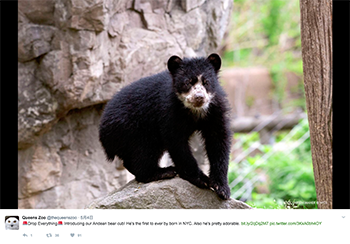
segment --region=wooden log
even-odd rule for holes
[[[306,113],[295,113],[297,114],[282,115],[274,116],[274,115],[255,117],[240,117],[232,120],[231,124],[231,128],[233,132],[246,133],[254,131],[259,131],[263,129],[270,131],[284,130],[291,129],[298,124],[301,119],[306,117]]]

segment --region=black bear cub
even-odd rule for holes
[[[148,182],[172,178],[177,174],[182,178],[201,188],[212,188],[223,199],[229,199],[230,193],[227,178],[229,155],[232,135],[229,126],[228,112],[229,108],[225,94],[218,81],[218,73],[221,66],[221,58],[216,54],[212,54],[207,58],[186,58],[182,59],[176,56],[172,56],[167,63],[168,70],[139,80],[123,88],[120,92],[116,94],[106,106],[100,124],[100,140],[105,150],[108,160],[112,161],[116,155],[123,160],[125,168],[134,175],[139,182]],[[208,178],[199,168],[196,161],[191,152],[189,138],[197,131],[202,135],[210,165],[210,173]],[[160,168],[158,164],[160,159],[166,150],[176,166]]]

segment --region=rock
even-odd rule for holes
[[[110,21],[108,29],[108,32],[110,36],[115,37],[118,35],[121,35],[124,29],[125,25],[127,25],[129,22],[128,14],[125,12],[121,13],[118,13],[113,16]]]
[[[148,13],[143,13],[143,17],[145,21],[146,27],[146,28],[150,30],[159,31],[165,28],[166,24],[165,22],[165,18],[161,15],[160,14]]]
[[[126,170],[120,170],[115,163],[111,163],[105,160],[105,156],[101,146],[98,140],[98,125],[102,110],[102,106],[98,105],[80,110],[73,110],[67,114],[64,118],[60,119],[50,131],[41,136],[34,146],[20,150],[18,154],[19,166],[19,208],[82,208],[89,202],[98,197],[104,196],[109,192],[121,187],[129,179]]]
[[[299,77],[290,73],[286,73],[286,78],[285,91],[283,101],[280,101],[277,105],[276,99],[272,97],[274,86],[269,69],[264,67],[251,67],[243,68],[234,67],[222,71],[220,77],[224,88],[231,106],[233,116],[238,117],[251,117],[263,115],[270,115],[277,112],[282,108],[289,105],[293,99],[301,98],[299,91],[297,88],[301,81]],[[294,112],[291,109],[288,113]]]
[[[29,1],[18,1],[18,8],[31,22],[39,24],[43,24],[50,25],[54,23],[54,14],[55,0],[33,0]]]
[[[31,61],[33,62],[18,63],[18,78],[21,82],[18,83],[18,147],[19,149],[28,147],[39,137],[46,131],[49,130],[50,126],[56,121],[56,111],[58,106],[57,102],[48,89],[42,85],[40,81],[35,77],[34,72],[37,67],[36,61]]]
[[[229,0],[224,0],[219,3],[216,1],[209,1],[202,5],[207,7],[204,11],[208,15],[207,24],[207,34],[209,38],[206,38],[206,40],[211,40],[210,42],[206,42],[204,46],[207,46],[206,50],[216,50],[219,46],[223,37],[225,32],[225,28],[218,28],[218,26],[227,26],[230,20],[230,9],[232,9],[233,1]],[[220,5],[220,7],[217,6]]]
[[[201,5],[206,1],[204,0],[181,0],[181,5],[184,10],[184,11],[188,12],[193,9],[199,7]]]
[[[42,145],[39,145],[34,148],[31,148],[26,156],[26,157],[30,156],[31,158],[30,166],[26,170],[26,175],[20,179],[22,185],[21,190],[22,196],[27,196],[41,192],[49,189],[59,184],[62,171],[62,166],[58,155],[53,148],[46,147]],[[21,157],[19,158],[22,160],[24,159]],[[19,156],[24,156],[23,154]]]
[[[104,104],[118,91],[124,86],[141,78],[165,70],[167,61],[171,55],[186,56],[201,56],[216,51],[226,27],[232,7],[232,1],[224,0],[213,1],[137,0],[56,0],[19,1],[18,20],[18,137],[19,197],[20,208],[83,208],[82,204],[104,195],[126,184],[128,173],[122,167],[107,163],[98,138],[99,117]]]
[[[138,183],[134,180],[133,180],[120,189],[94,201],[87,206],[88,209],[250,209],[251,207],[244,203],[233,199],[225,200],[221,200],[216,194],[216,193],[208,189],[201,189],[178,177],[168,180],[164,180],[147,183],[148,184]]]
[[[196,8],[183,16],[183,22],[186,23],[184,29],[184,34],[187,38],[186,37],[189,46],[193,48],[193,50],[197,50],[200,49],[200,45],[202,45],[205,39],[206,35],[206,30],[205,25],[207,16],[206,16],[205,12],[201,10],[198,8]]]
[[[92,30],[98,32],[103,31],[107,22],[106,10],[105,9],[103,5],[103,3],[97,3],[97,4],[89,7],[84,11],[80,14],[74,15],[72,15],[70,22],[70,28],[76,29],[79,30]]]
[[[56,28],[49,26],[44,26],[29,24],[20,24],[18,34],[18,60],[21,62],[25,62],[33,59],[47,53],[51,50],[51,41],[55,32]]]
[[[152,12],[152,10],[161,9],[165,10],[167,8],[168,2],[168,1],[160,0],[151,0],[153,1],[145,0],[135,0],[134,3],[134,9],[137,11],[141,12],[145,7],[149,9],[148,12]],[[169,1],[170,3],[171,1],[171,0]]]
[[[239,117],[250,116],[256,116],[258,111],[260,115],[269,115],[273,113],[274,104],[271,95],[273,87],[273,83],[271,79],[269,69],[262,67],[250,67],[248,68],[232,68],[224,70],[221,75],[221,79],[223,82],[223,86],[227,94],[232,110],[232,114]]]

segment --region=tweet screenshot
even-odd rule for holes
[[[1,210],[1,216],[3,224],[0,230],[2,240],[11,240],[16,243],[45,243],[58,242],[63,240],[74,241],[107,241],[112,239],[121,240],[127,240],[137,243],[152,240],[152,243],[176,242],[184,243],[188,240],[194,240],[206,243],[231,240],[240,241],[259,242],[262,238],[270,243],[280,243],[282,239],[284,243],[345,243],[344,241],[349,239],[348,231],[350,227],[350,210],[261,210],[253,209],[251,210]]]
[[[6,71],[16,77],[4,79],[0,86],[7,96],[2,96],[0,134],[3,130],[0,153],[0,244],[31,243],[151,243],[202,244],[261,243],[350,244],[349,161],[335,152],[349,155],[347,120],[345,102],[334,103],[340,105],[340,120],[333,119],[333,98],[346,99],[350,96],[333,96],[333,88],[347,90],[344,76],[336,79],[338,85],[333,85],[333,67],[347,71],[349,66],[333,65],[333,47],[338,47],[343,58],[344,45],[335,45],[333,27],[341,26],[339,39],[344,40],[344,25],[336,23],[332,7],[342,0],[39,0],[0,1],[14,3],[14,14],[7,14],[16,18],[2,25],[15,33],[4,35],[0,42],[18,46],[6,56],[5,66],[12,58],[15,71],[3,68],[0,73]],[[333,136],[333,129],[340,131],[340,136]],[[342,121],[346,126],[337,126],[335,121]],[[14,90],[11,96],[6,84]],[[14,136],[5,135],[14,129]],[[340,145],[333,143],[341,139]]]

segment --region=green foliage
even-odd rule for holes
[[[228,39],[228,44],[225,52],[223,56],[223,67],[238,66],[243,67],[263,65],[269,69],[272,79],[274,87],[273,98],[281,105],[284,99],[287,81],[286,76],[286,72],[292,72],[301,77],[303,73],[301,54],[300,25],[300,19],[299,0],[293,0],[289,1],[281,0],[262,0],[256,1],[244,0],[234,1],[234,9],[231,21],[231,27]],[[298,101],[293,105],[305,108],[304,97],[302,101]],[[301,82],[298,93],[303,94],[304,90]]]
[[[254,144],[252,143],[254,143],[259,140],[259,133],[257,132],[253,132],[249,133],[235,133],[234,137],[236,138],[234,139],[239,139],[242,143],[241,148],[244,150],[246,150]]]
[[[262,6],[261,11],[263,15],[262,21],[263,29],[265,33],[269,39],[269,45],[277,45],[278,43],[280,34],[284,31],[283,26],[284,28],[284,25],[286,14],[281,14],[282,10],[284,10],[285,4],[286,6],[286,1],[282,0],[272,0],[267,2]]]
[[[231,188],[231,193],[236,194],[242,187],[251,185],[253,189],[251,194],[247,197],[243,191],[238,197],[243,197],[250,199],[247,203],[257,208],[317,208],[317,204],[312,204],[316,199],[316,194],[311,155],[310,140],[308,139],[301,141],[299,140],[309,131],[307,119],[303,119],[297,126],[294,135],[290,137],[290,140],[286,140],[288,133],[284,132],[276,134],[276,143],[273,145],[263,145],[259,146],[260,153],[253,156],[249,156],[244,160],[238,163],[234,162],[230,162],[229,173],[229,181],[232,187],[232,182],[236,181],[240,182]],[[234,138],[242,143],[242,149],[246,150],[259,140],[257,132],[249,134],[236,134]]]
[[[275,134],[275,145],[259,145],[259,132],[254,132],[247,134],[234,134],[241,150],[246,151],[255,146],[258,147],[249,156],[236,162],[231,162],[229,168],[229,179],[232,195],[237,198],[248,199],[247,203],[258,208],[317,208],[317,204],[311,204],[316,201],[316,196],[311,157],[310,139],[307,139],[301,143],[300,139],[308,132],[308,121],[304,118],[293,131],[293,137],[287,132],[279,132]],[[293,100],[292,104],[286,104],[284,100],[286,96],[287,79],[286,74],[292,72],[302,78],[303,68],[301,56],[300,19],[299,0],[259,0],[255,1],[245,0],[235,0],[228,41],[223,57],[223,67],[233,66],[238,67],[263,66],[269,69],[274,88],[273,93],[273,99],[279,102],[282,108],[289,105],[305,108],[305,99]],[[303,81],[292,89],[294,93],[304,94]],[[248,105],[254,101],[247,101]]]

